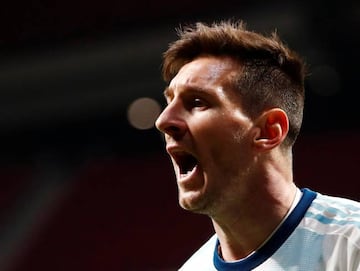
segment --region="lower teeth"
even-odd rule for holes
[[[194,169],[190,170],[185,173],[181,173],[180,176],[182,178],[183,178],[189,175],[193,170]]]

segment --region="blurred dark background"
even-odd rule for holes
[[[158,1],[49,1],[34,0],[2,2],[0,8],[0,265],[0,271],[85,270],[157,270],[176,270],[193,251],[213,233],[208,218],[181,211],[177,204],[177,192],[171,166],[164,151],[161,137],[151,124],[163,103],[162,94],[164,86],[160,76],[161,54],[176,37],[174,28],[200,20],[209,22],[222,19],[244,19],[250,29],[268,33],[275,29],[286,42],[304,56],[311,70],[306,83],[307,98],[303,130],[295,149],[295,180],[299,186],[306,186],[321,192],[360,200],[358,173],[360,146],[358,91],[359,80],[358,71],[359,55],[360,3],[355,1],[298,1],[223,1],[219,3],[183,0],[179,2]]]

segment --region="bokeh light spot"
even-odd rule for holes
[[[156,119],[160,113],[161,107],[157,101],[151,98],[146,97],[142,97],[135,100],[129,105],[128,110],[128,121],[134,128],[142,130],[150,129],[154,127],[154,123]]]

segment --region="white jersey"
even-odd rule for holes
[[[212,236],[178,271],[245,271],[249,270],[266,271],[360,271],[360,203],[347,199],[323,195],[307,189],[302,189],[303,194],[297,205],[267,242],[259,249],[244,259],[233,262],[225,262],[219,255],[217,249],[219,242],[216,235]]]

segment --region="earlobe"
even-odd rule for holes
[[[257,149],[265,151],[270,150],[274,148],[282,143],[286,137],[289,129],[289,123],[287,115],[284,111],[278,108],[274,108],[267,111],[262,115],[258,118],[257,129],[254,138],[254,144]]]

